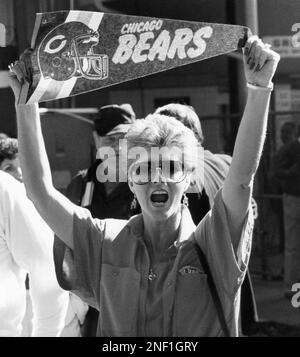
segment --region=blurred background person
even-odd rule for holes
[[[289,122],[284,122],[280,129],[280,137],[282,145],[279,148],[274,154],[271,162],[269,174],[267,178],[268,182],[267,188],[269,193],[276,196],[270,201],[266,209],[265,217],[267,229],[273,240],[279,243],[279,251],[282,258],[280,263],[281,267],[277,274],[275,274],[275,278],[279,279],[283,279],[284,273],[284,244],[285,239],[284,222],[283,199],[283,192],[282,181],[276,174],[276,168],[278,164],[278,160],[281,156],[285,146],[285,145],[296,139],[296,126],[294,122],[288,121]]]
[[[127,182],[112,181],[100,182],[97,176],[97,168],[102,161],[96,153],[95,161],[88,169],[80,171],[72,180],[67,189],[67,195],[73,202],[90,209],[93,217],[102,218],[110,217],[123,219],[127,219],[132,215],[131,208],[131,203],[133,196],[128,186]],[[120,105],[109,105],[101,107],[97,116],[94,122],[94,128],[93,135],[95,147],[97,152],[104,147],[112,148],[117,157],[119,150],[120,140],[123,139],[129,127],[136,119],[135,114],[130,104],[122,104]]]
[[[21,182],[22,182],[22,173],[21,171],[20,164],[18,156],[18,144],[17,139],[7,137],[7,138],[0,139],[0,170],[4,171],[11,175],[16,179]]]
[[[285,291],[284,293],[287,298],[291,298],[295,294],[291,291],[293,284],[300,282],[300,136],[299,127],[297,132],[294,125],[288,124],[288,135],[284,135],[284,142],[285,142],[278,152],[274,160],[274,176],[280,181],[283,194],[284,231],[284,275]]]
[[[53,233],[39,215],[32,203],[28,198],[22,180],[22,175],[18,155],[18,140],[8,137],[0,140],[0,273],[0,336],[70,336],[77,337],[80,333],[80,327],[78,315],[83,312],[85,305],[59,287],[55,273],[53,259]],[[26,275],[30,283],[25,284]]]
[[[41,218],[35,209],[31,201],[27,198],[24,186],[10,175],[0,170],[0,301],[0,336],[15,337],[21,336],[23,319],[26,311],[26,293],[25,282],[26,274],[29,273],[30,279],[30,293],[32,305],[32,328],[29,333],[33,336],[59,336],[65,325],[65,320],[69,302],[69,294],[63,291],[58,285],[55,274],[52,253],[53,233]]]

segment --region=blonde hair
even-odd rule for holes
[[[135,121],[130,127],[125,137],[127,139],[128,151],[132,148],[139,147],[147,149],[154,147],[162,148],[163,147],[177,147],[184,155],[184,163],[188,169],[194,170],[196,163],[195,161],[197,156],[199,144],[193,132],[176,119],[175,118],[159,114],[149,114],[146,118]]]

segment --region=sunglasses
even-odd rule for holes
[[[182,182],[187,176],[187,171],[184,167],[184,164],[180,161],[175,161],[171,160],[169,161],[151,161],[141,162],[133,164],[129,170],[129,174],[132,180],[136,184],[141,185],[146,184],[150,182],[157,182],[159,176],[162,181],[176,183]]]

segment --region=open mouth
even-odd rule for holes
[[[157,190],[153,192],[150,197],[151,201],[154,203],[162,204],[167,202],[169,196],[167,191],[163,190]]]

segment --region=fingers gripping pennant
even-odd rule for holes
[[[250,32],[248,28],[240,26],[175,20],[81,11],[62,11],[57,12],[37,14],[32,43],[33,50],[30,55],[30,66],[31,80],[22,92],[21,102],[26,103],[40,102],[72,96],[131,80],[233,51],[244,46]]]

